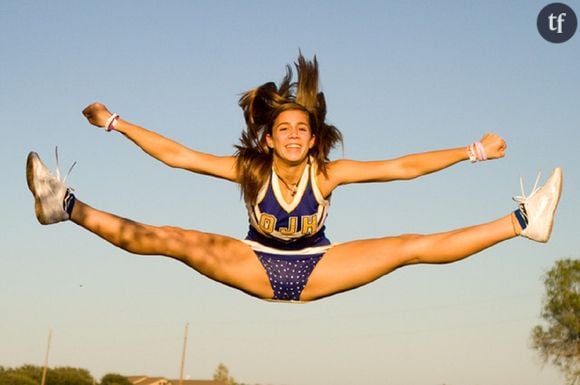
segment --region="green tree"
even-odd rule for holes
[[[47,370],[46,385],[94,385],[94,379],[87,370],[67,367],[61,367]],[[18,368],[2,368],[0,371],[0,385],[37,385],[41,383],[42,371],[41,367],[30,365],[25,365]]]
[[[214,381],[218,381],[224,384],[225,385],[244,385],[246,384],[236,382],[234,378],[229,374],[229,370],[224,363],[220,363],[216,369],[214,373],[213,379]]]
[[[29,365],[25,365],[19,368],[2,368],[0,371],[0,385],[36,385],[40,384],[41,372],[41,368],[35,366]]]
[[[124,376],[117,374],[110,373],[103,376],[101,380],[100,385],[132,385],[132,383]]]
[[[532,347],[538,351],[545,362],[549,361],[560,369],[564,374],[569,384],[580,384],[580,260],[565,259],[557,261],[553,267],[544,276],[545,296],[541,315],[547,324],[546,328],[537,325],[532,331]]]
[[[84,369],[68,367],[58,367],[53,369],[49,369],[47,373],[46,385],[93,385],[95,381],[88,371],[89,370]]]
[[[222,363],[220,363],[214,372],[213,379],[213,380],[222,382],[225,385],[233,385],[234,383],[233,379],[229,374],[229,369]]]
[[[26,374],[9,371],[5,371],[7,372],[0,373],[0,385],[38,385],[38,383],[28,376]]]

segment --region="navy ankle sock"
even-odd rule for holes
[[[527,216],[523,207],[520,207],[520,208],[514,211],[515,216],[518,221],[518,222],[520,225],[522,230],[524,230],[527,226],[528,223]]]
[[[63,200],[63,208],[67,213],[70,217],[76,201],[76,197],[74,195],[70,190],[71,189],[67,189],[67,191]]]

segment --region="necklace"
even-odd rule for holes
[[[293,197],[297,194],[298,190],[298,186],[305,172],[305,170],[310,164],[310,159],[308,158],[306,163],[301,167],[300,175],[298,176],[298,180],[294,183],[290,183],[285,180],[280,174],[276,165],[276,163],[273,163],[273,171],[276,175],[279,181],[283,181],[282,182],[290,194],[291,197]]]
[[[296,195],[298,188],[298,186],[299,182],[293,183],[289,183],[284,180],[281,176],[277,174],[279,180],[283,182],[283,183],[289,191],[292,197],[293,197]]]
[[[298,181],[294,183],[290,183],[286,181],[283,177],[281,177],[279,173],[276,169],[276,167],[274,167],[274,171],[277,176],[278,180],[282,181],[282,182],[290,193],[290,194],[293,198],[297,193],[298,189],[298,185],[301,179],[301,175],[298,180]]]

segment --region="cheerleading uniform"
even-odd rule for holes
[[[290,203],[286,202],[282,195],[279,178],[273,169],[271,176],[259,193],[256,204],[247,206],[250,224],[250,229],[244,242],[252,248],[267,272],[274,294],[273,300],[284,300],[297,301],[313,269],[331,245],[324,232],[325,228],[324,224],[330,202],[322,196],[316,183],[316,167],[310,161],[306,166],[297,187],[297,191]]]

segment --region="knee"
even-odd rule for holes
[[[401,260],[401,266],[414,264],[421,263],[421,241],[424,236],[420,234],[400,234],[397,238],[400,243],[399,248],[400,252],[399,257]]]
[[[403,242],[410,242],[415,241],[421,238],[423,236],[420,234],[411,233],[407,234],[402,234],[397,237],[399,239]]]
[[[156,234],[155,238],[159,240],[159,248],[162,250],[162,254],[177,257],[185,254],[187,250],[187,241],[186,231],[178,227],[172,226],[159,226],[154,231]]]

